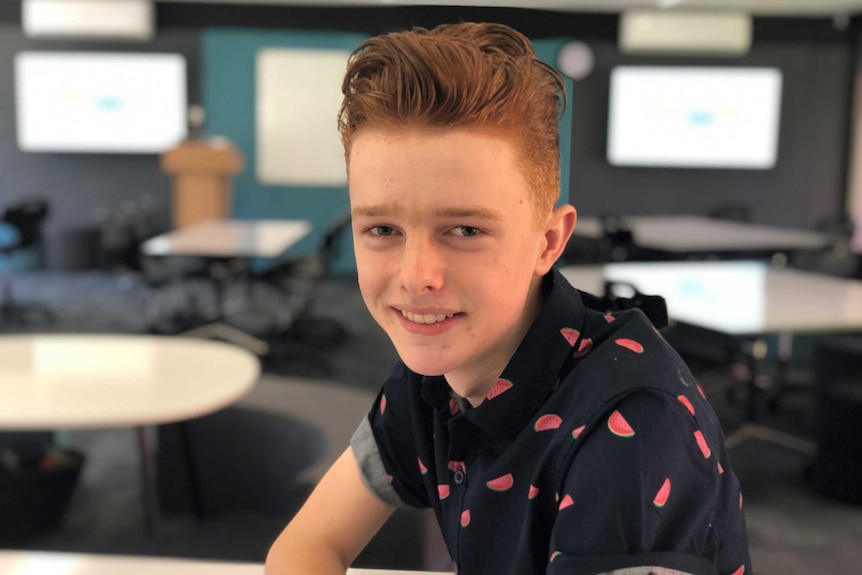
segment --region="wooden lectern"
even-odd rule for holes
[[[226,138],[213,138],[204,140],[187,140],[164,152],[161,158],[161,170],[173,176],[173,228],[178,229],[204,221],[229,218],[231,209],[232,176],[241,171],[244,166],[243,156]]]

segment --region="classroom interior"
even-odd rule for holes
[[[665,296],[670,325],[661,332],[686,360],[733,442],[730,454],[745,495],[753,568],[758,574],[852,573],[862,564],[862,261],[862,163],[861,2],[731,2],[607,2],[343,2],[143,0],[151,19],[143,39],[35,33],[25,25],[28,0],[4,0],[0,7],[0,379],[0,404],[17,376],[14,348],[42,337],[98,337],[103,350],[127,337],[156,337],[168,347],[185,338],[237,348],[255,361],[238,384],[192,415],[45,426],[0,408],[0,551],[52,551],[263,563],[266,551],[367,412],[397,357],[391,343],[366,311],[356,281],[346,183],[335,122],[341,87],[330,75],[364,39],[380,33],[461,21],[496,21],[513,26],[533,40],[538,56],[563,72],[569,100],[560,120],[561,200],[577,207],[582,223],[560,260],[576,286],[614,302],[614,281],[643,305],[643,295]],[[443,571],[451,566],[431,513],[400,510],[356,561],[364,568]],[[720,38],[667,47],[641,36],[642,47],[623,46],[624,28],[635,10],[644,18],[692,14],[691,26],[712,26],[716,17],[745,39],[740,46]],[[206,150],[214,193],[226,203],[204,202],[188,167],[171,165],[167,155],[186,144]],[[202,382],[207,356],[189,352],[182,372],[176,366],[177,392],[215,386],[222,373]],[[134,109],[134,97],[149,98],[155,115],[128,118],[101,132],[94,123]],[[70,468],[59,480],[48,481],[29,466],[43,465],[47,452]],[[120,57],[137,72],[112,77],[99,56]],[[64,121],[85,106],[84,95],[98,98],[95,115]],[[113,366],[112,377],[125,381],[134,362]],[[728,245],[708,245],[713,230],[734,240]],[[709,281],[676,275],[707,268]],[[74,81],[62,75],[69,66],[82,66]],[[714,139],[681,141],[710,130]],[[136,73],[166,84],[136,83]],[[87,359],[67,364],[81,374]],[[667,118],[682,112],[682,128]]]

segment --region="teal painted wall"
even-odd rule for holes
[[[307,49],[335,49],[351,51],[365,39],[366,35],[351,33],[233,29],[208,29],[202,34],[202,103],[207,111],[206,129],[209,134],[228,137],[246,158],[246,168],[234,181],[233,216],[239,218],[276,218],[309,219],[316,230],[295,248],[297,252],[309,252],[316,249],[320,241],[320,234],[334,217],[350,207],[345,187],[296,187],[264,185],[257,181],[255,163],[255,75],[257,51],[263,48],[276,47]],[[569,163],[571,144],[571,105],[560,119],[562,185],[561,199],[568,199]],[[538,57],[553,65],[558,51],[567,39],[545,39],[534,42]],[[336,265],[337,272],[355,273],[351,242],[348,237],[342,255]],[[567,91],[571,94],[571,80],[567,80]]]

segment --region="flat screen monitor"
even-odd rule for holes
[[[178,54],[83,52],[19,52],[15,58],[17,139],[20,150],[39,152],[160,153],[185,138],[187,134],[187,83],[185,58]]]
[[[769,169],[775,166],[777,155],[782,82],[782,74],[777,68],[723,67],[618,66],[611,72],[607,158],[614,166]]]

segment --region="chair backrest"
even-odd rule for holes
[[[16,228],[20,237],[20,242],[19,247],[29,247],[38,243],[41,237],[41,225],[48,215],[49,210],[47,201],[42,199],[33,199],[16,204],[7,208],[3,220]]]
[[[319,254],[324,270],[326,274],[332,263],[339,255],[343,241],[344,232],[351,226],[351,213],[347,211],[336,218],[329,226],[324,235]]]

